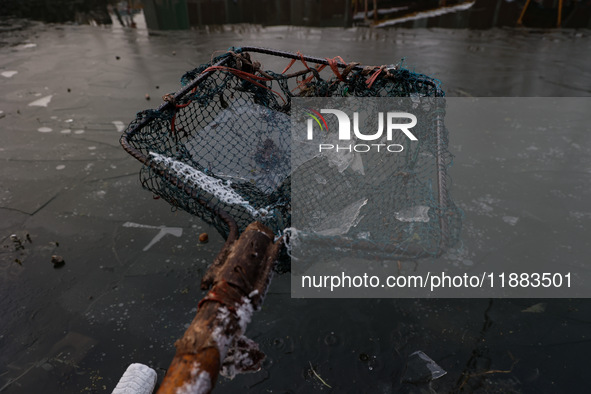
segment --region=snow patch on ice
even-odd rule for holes
[[[123,132],[125,129],[125,124],[121,121],[115,120],[117,121],[113,121],[112,123],[116,128],[118,132]]]
[[[30,106],[34,106],[47,107],[51,100],[53,96],[54,95],[49,95],[34,101],[28,104]]]

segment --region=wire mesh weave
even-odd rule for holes
[[[183,87],[176,94],[164,96],[165,103],[157,109],[140,112],[120,139],[125,149],[144,164],[139,175],[142,185],[174,206],[185,210],[211,224],[224,236],[228,235],[229,227],[220,217],[220,212],[227,212],[237,222],[240,232],[255,219],[268,226],[278,235],[291,225],[291,142],[290,119],[293,97],[444,97],[438,81],[397,66],[364,67],[356,63],[347,64],[341,59],[323,59],[259,48],[234,48],[182,76]],[[379,242],[384,252],[394,257],[420,257],[437,255],[458,240],[461,225],[460,213],[447,194],[446,171],[452,160],[447,148],[447,131],[439,119],[431,119],[432,129],[424,131],[429,137],[422,139],[420,150],[430,152],[429,163],[423,159],[417,160],[418,154],[401,156],[399,167],[380,177],[392,179],[389,200],[381,203],[383,209],[396,206],[400,212],[411,199],[420,196],[425,206],[429,206],[430,223],[420,230],[415,223],[412,238],[401,236],[409,224],[403,221]],[[283,72],[264,71],[260,63],[252,59],[250,53],[274,63],[291,61]],[[298,71],[289,71],[294,62],[302,68]],[[342,195],[351,195],[354,191],[342,190]],[[320,204],[320,200],[311,199],[309,204]]]

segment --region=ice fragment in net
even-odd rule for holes
[[[429,218],[428,213],[430,208],[426,206],[419,205],[417,206],[413,206],[402,210],[395,213],[395,218],[400,221],[405,222],[429,222]]]
[[[314,230],[317,234],[327,236],[337,236],[346,234],[350,228],[357,224],[359,220],[359,214],[362,207],[367,204],[368,200],[369,199],[363,198],[348,205],[338,213],[329,215],[325,220],[325,221],[315,227]]]
[[[199,163],[210,172],[218,177],[239,182],[250,182],[254,184],[262,191],[266,193],[273,193],[289,174],[290,170],[289,144],[290,140],[290,116],[260,105],[234,101],[227,108],[218,113],[216,117],[186,142],[185,146],[195,162]]]

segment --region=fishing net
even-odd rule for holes
[[[458,240],[461,223],[460,213],[447,193],[447,170],[452,160],[447,148],[448,136],[443,121],[445,110],[438,81],[396,65],[373,67],[344,62],[342,58],[322,59],[258,48],[234,48],[182,76],[183,87],[175,94],[164,96],[164,103],[157,109],[140,112],[124,133],[121,142],[125,149],[144,164],[139,175],[142,185],[171,204],[201,218],[214,226],[225,238],[229,231],[228,223],[222,217],[224,212],[234,219],[240,231],[255,220],[263,223],[279,235],[292,226],[292,210],[309,221],[289,233],[294,237],[330,241],[344,250],[354,244],[393,258],[436,256]],[[299,98],[324,98],[328,97],[403,98],[427,103],[418,144],[414,144],[379,172],[362,174],[352,161],[345,168],[328,155],[317,155],[302,159],[292,157],[292,109]],[[367,225],[382,221],[387,211],[392,217],[379,233],[369,231]],[[348,223],[326,224],[337,206],[341,217],[349,218]],[[275,66],[280,72],[265,70],[262,64]],[[325,179],[323,191],[309,186],[322,183]],[[292,193],[298,193],[297,205],[292,205]],[[400,145],[408,146],[401,136]],[[297,172],[298,183],[292,176]],[[345,175],[348,181],[340,182]]]

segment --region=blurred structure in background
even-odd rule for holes
[[[277,0],[46,0],[3,0],[0,6],[0,15],[34,19],[52,23],[76,22],[82,24],[106,24],[117,23],[129,28],[135,26],[132,16],[143,11],[147,27],[151,30],[165,30],[199,28],[204,26],[242,23],[264,25],[290,25],[328,27],[370,26],[381,27],[430,28],[435,27],[484,29],[501,26],[514,27],[518,25],[541,28],[591,28],[591,0],[585,0]]]
[[[148,29],[184,29],[201,26],[243,23],[266,25],[291,25],[329,27],[347,27],[359,25],[385,27],[395,25],[408,28],[419,27],[471,28],[482,29],[500,26],[516,26],[527,0],[311,0],[142,0]],[[591,27],[591,3],[587,0],[566,0],[561,3],[556,0],[534,0],[528,7],[523,18],[523,26],[551,28],[556,26],[559,5],[562,4],[561,20],[563,28]]]
[[[144,14],[148,29],[153,30],[189,29],[191,25],[190,20],[197,18],[191,16],[189,9],[187,0],[143,0]],[[217,3],[223,4],[226,1],[218,1]],[[197,21],[194,25],[198,25]]]
[[[7,17],[27,18],[52,23],[57,23],[76,22],[82,24],[97,24],[106,25],[112,23],[107,7],[109,3],[114,3],[107,0],[50,0],[2,0],[0,3],[0,16]]]

